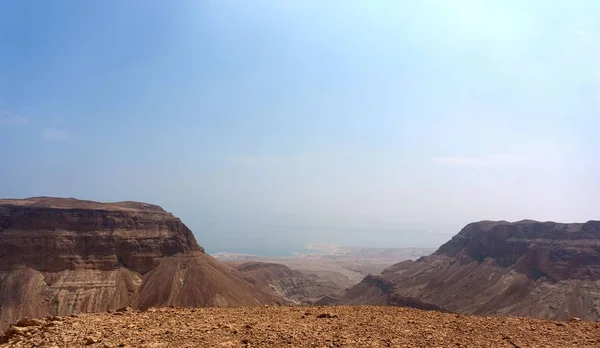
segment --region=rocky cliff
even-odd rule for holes
[[[484,221],[468,225],[433,254],[414,261],[406,261],[392,266],[376,277],[379,281],[367,279],[347,291],[339,303],[346,304],[393,304],[391,299],[395,296],[412,299],[460,313],[470,314],[530,316],[549,319],[567,319],[572,316],[593,320],[600,320],[600,222],[592,221],[582,224],[564,224],[549,222],[521,221],[516,223]]]
[[[105,203],[45,197],[38,197],[21,200],[0,200],[0,329],[23,317],[103,311],[129,306],[140,308],[165,305],[184,306],[211,306],[254,305],[273,302],[272,297],[243,280],[226,266],[204,253],[191,232],[179,219],[155,205],[133,202]]]

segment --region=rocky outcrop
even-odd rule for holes
[[[461,313],[469,314],[529,316],[548,319],[567,319],[571,317],[579,317],[592,320],[600,320],[600,222],[592,221],[582,224],[564,224],[549,222],[521,221],[516,223],[484,221],[468,225],[433,254],[414,261],[404,261],[387,269],[374,280],[365,278],[362,282],[346,292],[340,303],[394,304],[391,299],[395,296],[418,300],[424,303]]]
[[[324,279],[314,274],[305,273],[297,270],[293,270],[282,264],[263,262],[249,261],[251,262],[230,262],[228,264],[239,272],[245,280],[271,293],[275,296],[282,300],[283,303],[303,303],[308,304],[313,303],[325,296],[335,296],[340,294],[344,290],[335,283],[327,279]]]
[[[129,306],[140,308],[165,305],[182,306],[213,306],[254,305],[274,302],[272,297],[243,280],[226,266],[204,253],[203,248],[198,245],[192,233],[179,219],[155,205],[133,202],[105,203],[43,197],[20,200],[0,200],[0,330],[23,317],[103,311]]]

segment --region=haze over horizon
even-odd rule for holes
[[[195,233],[199,243],[212,252],[262,248],[285,249],[309,243],[323,243],[370,246],[438,246],[470,221],[535,219],[540,221],[581,222],[599,218],[595,202],[600,193],[600,138],[600,86],[598,2],[592,1],[326,1],[279,2],[271,1],[117,1],[87,2],[61,0],[50,2],[8,0],[0,4],[0,197],[60,196],[101,201],[135,200],[158,204],[182,219]]]

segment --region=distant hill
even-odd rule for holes
[[[339,296],[344,289],[335,282],[318,276],[314,274],[309,274],[294,270],[282,264],[262,262],[229,262],[226,264],[240,272],[245,280],[270,292],[275,296],[281,299],[283,303],[298,304],[302,303],[307,304],[311,304],[327,296]]]
[[[314,275],[320,279],[335,283],[338,288],[344,289],[358,283],[368,274],[378,274],[388,267],[402,260],[409,260],[433,253],[436,249],[424,248],[365,248],[330,245],[308,245],[306,252],[284,257],[273,257],[221,252],[212,255],[221,261],[228,262],[258,262],[284,265],[295,271],[299,271],[307,275]],[[315,249],[318,253],[312,253]]]
[[[565,319],[576,317],[592,320],[600,320],[600,221],[568,224],[527,220],[513,223],[485,221],[469,224],[434,253],[414,261],[403,261],[384,270],[381,275],[367,277],[361,282],[346,291],[338,304],[385,304],[394,305],[397,300],[414,301],[465,314],[529,316],[548,319]]]

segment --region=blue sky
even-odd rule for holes
[[[600,141],[596,135],[600,126],[599,4],[594,1],[246,1],[0,1],[0,197],[21,197],[43,195],[74,197],[104,201],[137,200],[159,204],[181,217],[212,252],[272,239],[280,243],[329,243],[396,246],[409,245],[438,245],[470,221],[485,219],[583,221],[598,218],[596,198],[600,196]]]

